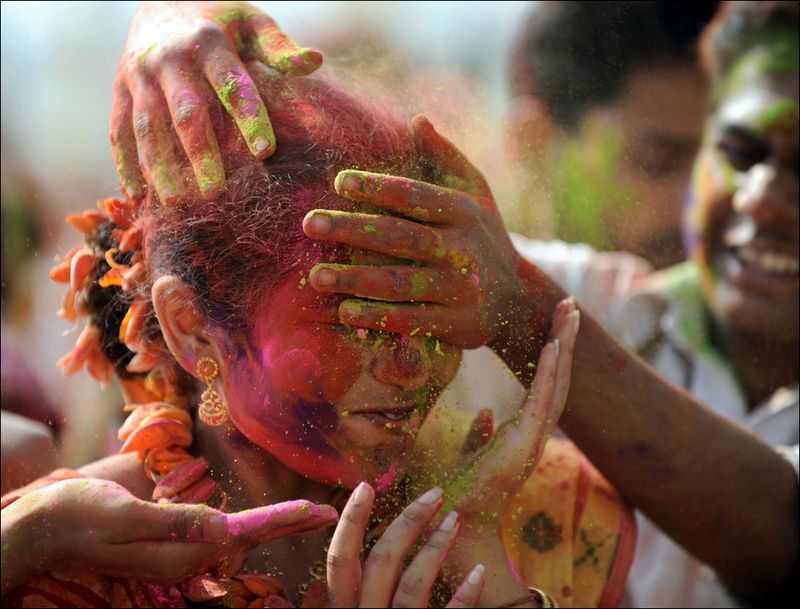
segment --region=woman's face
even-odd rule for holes
[[[337,323],[337,300],[319,294],[302,279],[308,275],[298,272],[272,290],[253,328],[253,338],[224,364],[223,377],[225,395],[231,420],[248,439],[265,449],[289,467],[322,484],[352,488],[364,479],[384,491],[404,466],[405,457],[419,427],[443,388],[452,380],[460,362],[460,350],[421,335],[401,336],[349,328]]]
[[[700,267],[706,299],[717,321],[740,332],[782,342],[798,341],[798,104],[797,31],[790,36],[754,47],[731,68],[718,86],[716,109],[707,126],[703,147],[695,166],[692,197],[687,210],[687,244]]]

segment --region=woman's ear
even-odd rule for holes
[[[221,353],[209,329],[207,320],[200,311],[195,294],[187,284],[172,274],[160,278],[153,284],[151,295],[154,308],[167,346],[182,368],[195,377],[195,368],[197,360],[204,356],[210,357],[217,362],[221,362]]]

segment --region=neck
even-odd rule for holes
[[[783,342],[739,331],[734,328],[712,321],[711,325],[712,341],[726,356],[732,367],[735,375],[747,398],[748,409],[752,411],[770,397],[772,393],[781,387],[797,383],[800,370],[798,359],[799,342]]]
[[[272,504],[295,499],[305,499],[318,503],[333,503],[339,490],[313,481],[290,469],[265,450],[249,441],[229,422],[219,427],[210,427],[199,422],[195,430],[195,453],[203,456],[209,461],[213,478],[228,495],[227,511],[235,511]]]

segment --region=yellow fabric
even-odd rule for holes
[[[572,443],[565,440],[551,439],[539,464],[505,514],[502,520],[502,538],[510,559],[527,584],[544,590],[562,607],[589,607],[618,605],[621,599],[635,544],[635,527],[632,513],[605,479],[588,462]]]

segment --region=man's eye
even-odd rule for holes
[[[724,155],[733,168],[739,171],[747,171],[751,167],[764,159],[765,155],[764,151],[758,148],[723,141],[718,144],[718,148]]]

